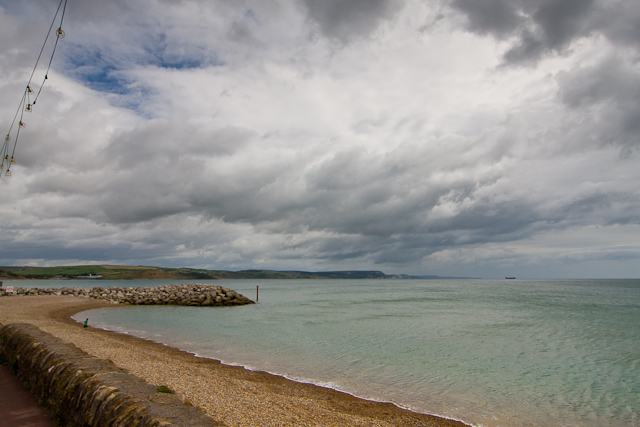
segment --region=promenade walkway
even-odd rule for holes
[[[38,405],[38,399],[30,392],[24,389],[23,385],[18,378],[11,374],[10,369],[6,366],[0,365],[0,427],[56,427],[56,425],[51,419],[50,412]]]

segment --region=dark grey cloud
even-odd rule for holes
[[[622,43],[634,49],[638,48],[640,37],[640,5],[632,0],[516,0],[512,1],[494,0],[473,1],[469,0],[452,0],[451,5],[453,9],[462,13],[467,19],[466,28],[475,33],[492,36],[511,43],[511,47],[505,52],[503,59],[506,64],[533,64],[549,54],[565,54],[575,41],[587,37],[602,35],[617,43]]]
[[[80,259],[97,260],[110,259],[117,260],[128,263],[133,253],[132,248],[130,244],[116,245],[112,244],[101,246],[94,243],[88,244],[61,246],[59,241],[54,242],[42,242],[38,244],[29,243],[17,244],[12,245],[11,248],[0,248],[0,260],[13,259],[46,259],[50,257],[54,252],[57,260],[69,260]],[[144,259],[145,255],[139,251],[135,256]],[[146,255],[152,255],[149,250]]]
[[[354,0],[350,1],[332,0],[303,0],[313,21],[317,23],[325,36],[343,42],[348,41],[355,37],[367,37],[373,32],[385,21],[391,18],[402,6],[402,2],[397,0]]]
[[[245,128],[230,126],[220,128],[210,129],[190,123],[187,118],[183,120],[167,119],[158,119],[149,121],[131,131],[114,135],[108,145],[101,154],[120,170],[126,170],[147,164],[160,167],[170,167],[171,163],[190,158],[204,158],[216,156],[229,156],[243,149],[256,138],[255,132]]]
[[[384,157],[360,150],[342,151],[307,170],[297,163],[302,159],[282,161],[272,157],[259,164],[246,163],[235,167],[232,172],[205,168],[206,162],[219,156],[217,151],[187,150],[183,159],[170,155],[177,147],[164,147],[155,131],[138,136],[142,151],[129,150],[130,158],[110,159],[118,173],[111,178],[98,196],[100,213],[94,220],[115,224],[130,224],[186,214],[194,214],[232,224],[245,224],[267,232],[293,234],[301,231],[327,233],[333,237],[317,246],[319,251],[331,257],[353,257],[358,251],[357,246],[366,238],[389,257],[391,252],[425,256],[443,248],[524,239],[548,227],[589,224],[596,217],[599,223],[633,223],[638,216],[627,216],[638,201],[610,193],[610,188],[594,189],[568,199],[556,201],[551,209],[540,205],[527,194],[517,194],[513,188],[499,201],[483,196],[505,177],[497,171],[486,176],[469,175],[459,166],[431,163],[429,146],[414,145],[397,150]],[[606,211],[623,211],[607,219],[598,217]],[[339,250],[331,250],[336,239],[344,241]],[[441,181],[434,178],[442,173],[454,177]],[[146,142],[151,147],[158,143],[157,150],[144,151]],[[448,214],[439,217],[433,213],[444,209]],[[488,161],[483,152],[475,161]],[[168,141],[175,140],[170,132],[165,135]],[[314,160],[308,157],[303,164]]]
[[[509,35],[523,24],[523,20],[519,13],[518,2],[511,0],[452,0],[453,7],[463,12],[468,18],[468,28],[472,31],[480,34],[505,35]]]
[[[102,158],[113,166],[115,173],[109,178],[99,203],[101,216],[95,219],[112,223],[132,223],[152,220],[191,211],[202,212],[196,201],[205,196],[216,202],[206,209],[214,209],[214,214],[226,215],[221,211],[216,211],[216,207],[223,208],[228,205],[224,200],[230,192],[239,203],[243,196],[250,198],[256,187],[242,188],[236,193],[230,191],[235,185],[236,174],[228,177],[208,174],[206,163],[210,159],[220,163],[227,157],[245,148],[254,138],[254,134],[246,129],[229,127],[207,131],[201,128],[189,130],[185,123],[160,120],[138,128],[132,132],[116,136],[102,153]],[[249,166],[250,175],[240,179],[246,182],[256,177],[250,172],[256,169]]]
[[[633,105],[638,105],[640,90],[638,85],[640,78],[637,68],[634,64],[630,64],[619,57],[612,55],[594,65],[561,72],[557,75],[560,86],[559,95],[564,103],[572,108],[587,107],[604,102],[613,102],[620,106],[620,109],[625,109]]]
[[[640,3],[635,1],[619,0],[604,2],[597,15],[593,17],[593,24],[596,29],[603,32],[614,44],[631,48],[637,51],[640,44]]]
[[[583,121],[583,126],[590,129],[592,139],[603,145],[611,144],[621,147],[624,155],[629,155],[630,150],[637,150],[640,146],[640,72],[635,64],[620,56],[612,55],[591,66],[577,68],[559,73],[557,79],[559,86],[559,97],[563,103],[573,110]]]
[[[531,14],[534,23],[540,28],[541,32],[540,36],[545,47],[550,50],[560,50],[566,47],[572,39],[589,34],[590,29],[588,23],[590,16],[590,12],[593,11],[596,0],[548,0],[541,3]]]

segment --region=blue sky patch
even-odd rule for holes
[[[125,94],[129,92],[128,83],[119,72],[115,62],[106,58],[99,52],[91,52],[82,47],[78,47],[72,50],[73,54],[68,54],[65,62],[67,71],[71,76],[81,81],[93,90],[117,94]]]

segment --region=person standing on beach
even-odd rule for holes
[[[88,326],[88,317],[84,322],[84,328],[87,328]]]

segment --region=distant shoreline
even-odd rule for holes
[[[0,280],[90,280],[94,281],[107,280],[212,280],[235,279],[277,279],[281,280],[294,279],[379,279],[383,280],[396,279],[404,280],[453,279],[481,279],[477,277],[462,277],[427,275],[386,274],[382,271],[356,270],[332,271],[305,271],[249,270],[232,271],[185,268],[171,268],[144,266],[90,265],[75,266],[43,267],[13,266],[0,266]]]

